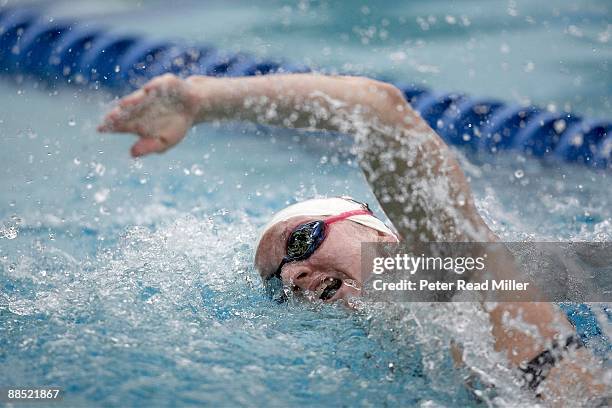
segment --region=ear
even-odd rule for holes
[[[262,278],[264,278],[272,274],[277,266],[273,265],[273,261],[275,257],[275,249],[273,245],[273,241],[271,231],[267,231],[264,235],[259,238],[256,249],[255,248],[254,266]]]
[[[262,278],[263,280],[267,275],[267,270],[266,266],[263,261],[262,250],[262,245],[261,238],[260,240],[257,247],[255,251],[254,264],[255,269],[257,270]]]

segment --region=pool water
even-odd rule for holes
[[[273,212],[294,201],[318,195],[348,194],[374,204],[375,200],[348,149],[348,138],[337,135],[310,134],[238,124],[196,126],[182,144],[164,155],[134,161],[127,156],[132,136],[96,134],[95,127],[112,102],[111,95],[71,88],[48,89],[29,81],[3,80],[0,85],[3,98],[0,116],[0,273],[0,385],[56,385],[66,389],[66,402],[73,406],[209,405],[440,406],[476,405],[479,401],[463,386],[468,369],[452,369],[448,338],[463,343],[468,365],[485,373],[480,379],[495,384],[495,391],[483,390],[481,399],[505,407],[531,402],[492,350],[486,317],[470,304],[396,305],[383,311],[372,305],[354,313],[336,305],[270,303],[251,264],[257,231]],[[540,3],[522,1],[461,3],[442,1],[418,5],[355,6],[351,3],[239,3],[231,5],[184,2],[169,11],[160,3],[121,2],[55,5],[53,13],[93,18],[106,9],[113,14],[96,20],[162,37],[175,36],[297,61],[423,83],[435,89],[463,90],[516,102],[530,97],[533,102],[601,117],[610,113],[609,44],[609,5],[604,1]],[[504,240],[612,240],[612,197],[609,173],[566,165],[544,164],[515,152],[492,159],[458,153],[484,219]],[[610,335],[611,326],[603,320],[602,329]]]

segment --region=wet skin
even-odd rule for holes
[[[283,266],[281,273],[281,277],[284,283],[296,293],[308,295],[307,297],[331,302],[361,295],[361,287],[367,276],[363,276],[361,269],[361,242],[397,242],[396,238],[348,220],[344,220],[328,226],[325,240],[308,259],[289,263]],[[275,225],[266,232],[262,237],[256,252],[255,265],[264,280],[274,274],[286,253],[286,243],[291,233],[297,226],[310,221],[328,218],[326,217],[294,217]],[[333,296],[328,298],[331,289],[325,293],[327,287],[337,284],[336,279],[342,283],[339,289],[333,291]]]

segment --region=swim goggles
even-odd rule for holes
[[[353,216],[362,215],[373,215],[367,203],[362,203],[351,199],[362,206],[362,208],[342,213],[328,218],[324,220],[318,220],[312,221],[298,225],[290,234],[286,244],[286,253],[275,272],[266,279],[266,286],[269,293],[276,302],[283,303],[286,299],[283,289],[281,274],[283,266],[288,263],[300,261],[308,259],[321,245],[325,239],[328,227],[332,224],[346,219]]]

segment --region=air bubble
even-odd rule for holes
[[[515,178],[520,179],[524,177],[524,171],[520,169],[518,170],[516,170],[514,174]]]

